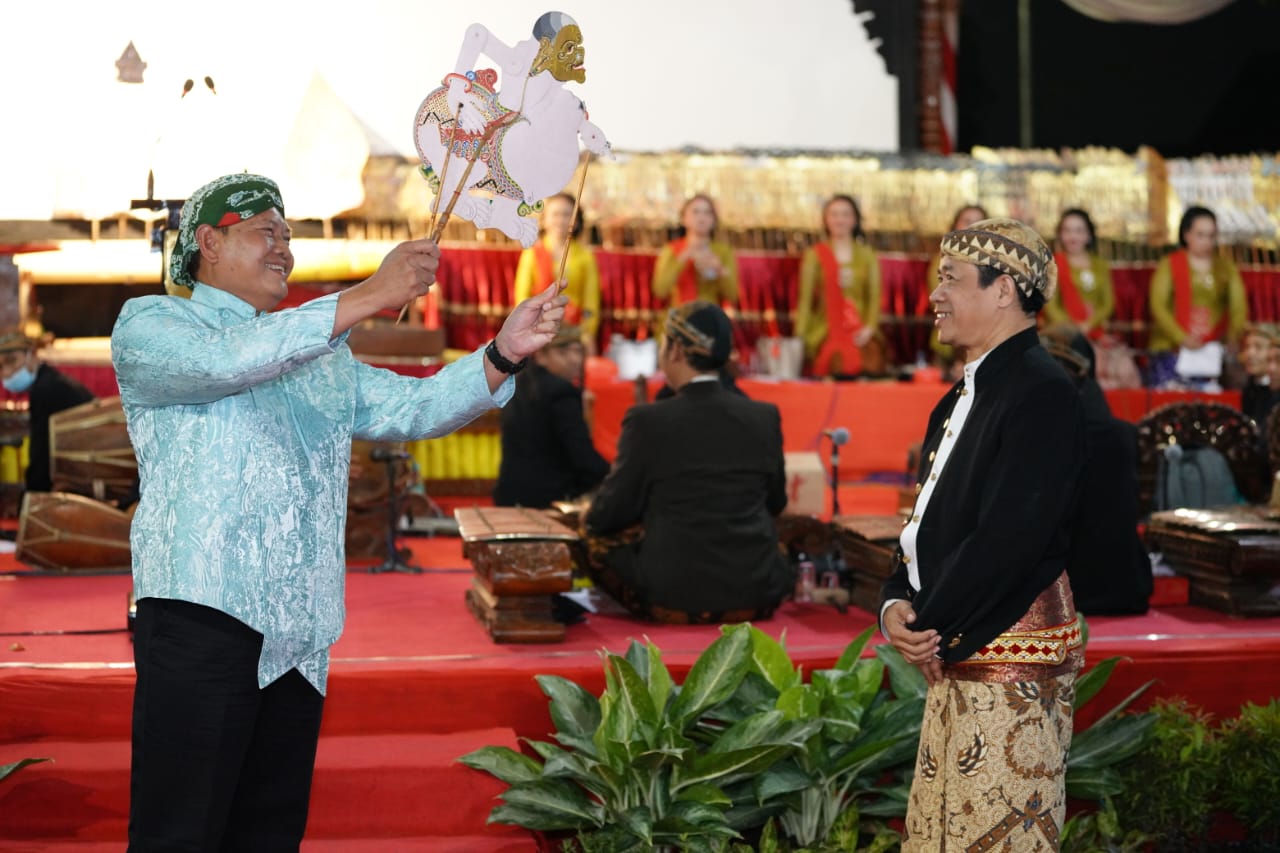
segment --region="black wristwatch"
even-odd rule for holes
[[[504,357],[497,348],[496,339],[490,341],[485,350],[485,355],[497,370],[506,374],[515,374],[524,369],[528,361],[528,356],[517,362],[513,362]]]

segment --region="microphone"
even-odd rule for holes
[[[822,436],[831,440],[832,444],[837,447],[841,446],[849,442],[850,436],[849,430],[844,427],[836,427],[836,428],[824,430]]]

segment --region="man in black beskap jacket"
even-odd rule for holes
[[[585,352],[578,327],[565,324],[551,344],[536,353],[527,370],[517,376],[516,391],[502,413],[502,455],[493,501],[500,506],[549,507],[554,501],[575,499],[595,488],[609,471],[609,464],[594,447],[584,414],[581,384]]]
[[[632,407],[624,419],[615,463],[584,519],[593,553],[600,555],[595,579],[635,615],[667,622],[733,622],[769,617],[789,590],[789,570],[778,544],[775,517],[787,503],[780,415],[775,405],[752,401],[723,387],[718,374],[731,352],[732,332],[729,320],[719,305],[695,300],[670,311],[658,363],[676,394],[668,400]],[[620,534],[639,523],[644,534],[638,543]]]
[[[901,535],[897,566],[884,588],[881,627],[906,660],[919,666],[928,683],[918,757],[905,819],[903,853],[977,848],[995,841],[1015,850],[1056,849],[1065,813],[1064,765],[1071,738],[1074,676],[1083,663],[1082,639],[1066,571],[1074,508],[1085,449],[1080,400],[1073,382],[1038,340],[1035,317],[1056,287],[1056,267],[1052,253],[1033,229],[1012,219],[987,219],[948,234],[942,242],[937,286],[931,295],[940,342],[964,349],[963,380],[946,393],[930,416],[921,457],[916,502]]]

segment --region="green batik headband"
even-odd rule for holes
[[[218,178],[195,191],[183,206],[177,241],[170,259],[169,274],[174,283],[190,288],[194,288],[193,261],[200,254],[195,234],[198,227],[203,224],[219,227],[234,225],[275,207],[284,217],[284,208],[279,189],[275,182],[263,176],[246,173],[237,173]]]

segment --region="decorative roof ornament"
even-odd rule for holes
[[[117,71],[117,81],[122,83],[135,84],[143,83],[143,73],[147,67],[147,63],[142,60],[133,42],[130,41],[115,64]]]

